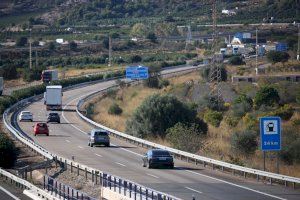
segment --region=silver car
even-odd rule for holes
[[[104,145],[108,147],[110,146],[110,138],[108,132],[106,130],[98,129],[93,129],[89,134],[90,137],[89,138],[88,145],[92,147],[95,145]]]
[[[19,116],[19,121],[31,121],[32,123],[33,119],[33,116],[31,112],[29,111],[22,111]]]

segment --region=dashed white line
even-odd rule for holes
[[[20,199],[7,190],[0,186],[0,190],[1,190],[5,193],[11,197],[16,200],[20,200]]]
[[[158,179],[160,177],[150,174],[147,173],[147,175]]]
[[[70,143],[69,139],[68,141],[67,139],[66,142]]]
[[[83,149],[83,147],[81,146],[77,146],[81,149]]]
[[[102,155],[96,154],[95,155],[99,157],[104,157]]]
[[[188,187],[184,187],[187,189],[193,191],[197,193],[202,194],[202,192],[196,190]]]
[[[197,174],[197,175],[212,179],[221,182],[237,187],[247,190],[257,193],[267,196],[278,199],[282,200],[286,200],[287,199],[283,198],[273,195],[263,192],[253,189],[250,188],[245,186],[235,184],[231,182],[226,181],[221,179],[216,178],[202,174],[189,170],[184,170],[190,173]]]
[[[127,166],[123,164],[118,162],[114,162],[117,164],[124,167]]]

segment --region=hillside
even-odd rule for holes
[[[160,20],[175,21],[182,24],[193,21],[198,23],[201,22],[209,22],[211,14],[211,6],[209,1],[200,0],[150,0],[148,1],[142,0],[63,0],[3,0],[0,4],[0,17],[15,16],[36,12],[42,13],[30,20],[30,24],[45,24],[68,25],[96,25],[106,23],[118,23],[127,24],[134,19],[136,21],[151,17],[154,21]],[[219,0],[217,5],[219,12],[219,22],[235,22],[244,23],[261,22],[263,18],[267,19],[273,16],[275,21],[280,22],[284,21],[291,22],[297,20],[297,15],[299,21],[299,15],[296,10],[300,10],[299,5],[295,5],[295,0],[266,0],[262,1],[254,0],[239,1],[235,0]],[[231,16],[221,15],[221,9],[233,9],[237,14]],[[115,22],[114,19],[120,19]]]

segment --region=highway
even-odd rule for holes
[[[50,151],[61,156],[71,159],[74,155],[75,161],[89,166],[133,181],[143,185],[175,196],[184,199],[192,199],[193,195],[197,199],[213,200],[222,199],[234,200],[243,199],[282,199],[300,199],[300,189],[295,190],[281,186],[265,184],[261,182],[257,182],[253,179],[245,179],[227,174],[180,161],[175,159],[175,169],[150,169],[142,167],[142,162],[141,158],[147,150],[125,142],[121,140],[111,137],[112,147],[88,147],[87,143],[88,139],[88,133],[93,127],[79,118],[76,113],[76,105],[79,99],[95,91],[106,88],[114,84],[116,81],[108,81],[64,92],[63,101],[64,105],[61,113],[61,124],[49,124],[50,136],[33,136],[33,127],[34,123],[42,121],[46,121],[47,112],[42,100],[34,103],[23,109],[32,111],[34,118],[34,122],[18,122],[19,127],[36,142]],[[181,70],[179,68],[172,70]]]
[[[29,200],[30,198],[23,194],[23,190],[18,188],[14,187],[14,185],[10,185],[4,182],[0,179],[0,200]]]

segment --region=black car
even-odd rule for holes
[[[143,158],[143,167],[147,167],[148,165],[148,168],[158,167],[165,166],[170,168],[174,168],[174,163],[172,155],[166,150],[158,149],[152,149],[147,152]]]
[[[48,117],[47,118],[47,123],[51,122],[55,122],[60,123],[60,117],[58,113],[49,113]]]

